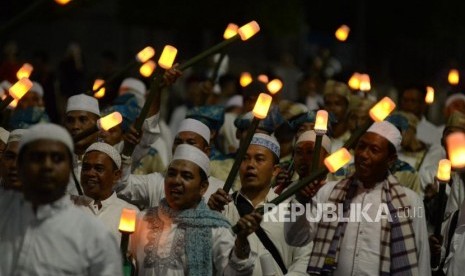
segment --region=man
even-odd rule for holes
[[[0,155],[3,154],[4,151],[7,143],[10,132],[5,129],[2,127],[0,127]]]
[[[17,104],[17,106],[12,113],[9,122],[11,129],[26,129],[35,124],[40,123],[50,122],[50,119],[45,109],[43,100],[44,92],[43,87],[39,83],[34,81],[33,85],[29,91],[25,94]]]
[[[0,160],[0,166],[1,186],[6,190],[15,190],[20,192],[22,188],[22,185],[19,178],[18,173],[17,161],[19,144],[22,137],[28,130],[20,129],[16,129],[11,132],[8,138],[5,150],[2,155],[2,157]]]
[[[23,185],[23,194],[15,191],[1,191],[0,196],[0,249],[2,253],[0,257],[0,275],[122,275],[121,257],[116,243],[100,221],[84,213],[73,206],[69,199],[65,194],[72,165],[73,140],[64,128],[53,124],[39,124],[30,128],[22,138],[19,146],[18,167],[18,174]]]
[[[137,207],[123,200],[118,198],[113,188],[121,176],[121,158],[119,152],[113,147],[105,143],[98,142],[91,145],[86,151],[83,160],[81,174],[81,183],[84,193],[87,198],[76,198],[75,203],[101,220],[112,234],[118,243],[121,241],[121,234],[118,229],[122,210],[125,208],[137,210]]]
[[[279,144],[275,138],[265,134],[257,133],[254,136],[241,164],[240,169],[241,189],[232,195],[232,199],[221,189],[211,196],[208,206],[212,209],[220,211],[225,215],[232,224],[236,223],[240,218],[277,197],[271,188],[271,179],[276,176],[279,170],[278,163],[280,150]],[[302,248],[289,246],[283,239],[284,233],[284,226],[283,222],[277,222],[265,221],[260,223],[260,229],[255,233],[249,236],[249,242],[251,246],[251,250],[261,257],[267,254],[271,253],[274,259],[270,265],[276,274],[274,275],[295,274],[305,274],[311,248],[310,244]],[[254,269],[253,275],[263,275],[264,267],[257,263]]]
[[[250,248],[247,238],[257,227],[262,217],[255,213],[242,218],[238,224],[240,229],[235,239],[231,233],[229,224],[226,219],[216,212],[209,210],[202,198],[208,186],[209,165],[210,161],[207,155],[197,148],[190,145],[183,144],[178,146],[175,151],[164,181],[164,197],[159,206],[150,208],[140,214],[136,227],[136,231],[131,237],[131,251],[137,262],[139,275],[247,275],[251,272],[256,256],[250,252]]]
[[[397,159],[396,150],[400,146],[401,135],[398,129],[390,123],[384,121],[373,124],[359,140],[355,150],[355,172],[353,176],[338,182],[329,182],[322,187],[311,201],[312,214],[299,215],[294,222],[286,223],[286,240],[293,245],[304,245],[310,241],[314,243],[307,272],[311,274],[329,273],[333,275],[430,275],[428,238],[422,203],[418,196],[411,190],[401,186],[393,176],[389,174],[388,168]],[[322,203],[332,204],[328,209],[329,214],[325,216],[324,206],[319,222],[307,220],[306,216],[317,218],[318,205]],[[353,216],[357,209],[363,211]],[[335,208],[335,213],[331,213],[330,208]],[[343,218],[337,216],[342,213]]]

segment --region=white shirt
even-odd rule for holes
[[[283,261],[288,271],[288,275],[307,275],[306,271],[312,247],[312,243],[299,247],[290,246],[285,240],[284,226],[284,222],[262,221],[260,225],[278,250]],[[256,234],[254,232],[247,237],[250,245],[251,251],[258,255],[259,257],[269,253],[268,251],[261,242]],[[240,220],[240,215],[235,205],[234,200],[225,206],[223,213],[233,226]],[[255,208],[256,208],[272,200],[278,196],[271,188],[264,201],[258,204]],[[253,275],[258,276],[263,276],[263,270],[258,258],[253,271]],[[273,268],[275,275],[283,275],[282,271],[276,261],[271,257]],[[252,206],[252,203],[244,196],[249,202]]]
[[[440,144],[440,141],[442,137],[442,132],[439,127],[433,124],[426,119],[423,115],[417,126],[417,133],[416,135],[418,139],[426,144],[430,145],[435,144]]]
[[[153,248],[156,252],[156,263],[153,267],[147,268],[144,267],[144,259],[146,255],[148,240],[148,235],[154,236],[149,229],[149,222],[143,219],[147,211],[144,211],[139,214],[135,233],[131,235],[130,248],[137,261],[139,275],[152,276],[158,275],[177,276],[184,276],[188,270],[187,263],[187,258],[185,250],[185,230],[177,227],[177,224],[173,224],[170,218],[159,213],[160,219],[164,222],[163,231],[160,235],[158,241]],[[256,256],[252,252],[248,259],[242,260],[238,259],[233,250],[235,239],[230,229],[221,227],[212,229],[212,249],[213,275],[251,275]]]
[[[375,221],[369,222],[362,220],[359,222],[348,222],[340,248],[340,252],[338,261],[338,265],[333,275],[337,276],[348,275],[379,275],[380,260],[381,222],[375,220],[381,201],[382,184],[378,183],[373,189],[368,190],[360,186],[352,202],[361,204],[361,211],[371,203],[371,207],[366,211],[367,215]],[[415,241],[418,255],[419,275],[431,275],[430,264],[430,256],[427,230],[423,204],[415,192],[407,188],[403,188],[406,194],[413,210],[417,212],[412,221],[412,226],[415,236]],[[309,222],[303,214],[293,223],[285,223],[286,235],[286,239],[290,244],[297,245],[302,245],[312,240],[316,234],[318,222]],[[312,207],[320,203],[328,202],[329,197],[337,182],[329,182],[323,186],[312,200]],[[316,218],[316,208],[312,208],[312,212],[311,217]]]
[[[112,275],[122,275],[122,265],[120,251],[116,243],[109,232],[101,222],[73,206],[67,195],[50,204],[39,206],[35,214],[30,203],[24,200],[22,194],[12,191],[1,191],[0,196],[0,253],[0,275]]]

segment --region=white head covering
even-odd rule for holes
[[[97,142],[92,144],[86,149],[85,154],[92,151],[98,151],[104,153],[110,157],[113,160],[119,170],[121,167],[121,157],[119,152],[112,146],[106,143],[101,142]]]
[[[255,133],[252,139],[250,144],[253,145],[257,145],[262,146],[267,148],[271,151],[279,158],[280,156],[280,147],[279,143],[276,139],[275,137],[266,134],[260,133]]]
[[[210,140],[210,130],[208,126],[199,121],[194,119],[188,118],[189,119],[184,119],[181,123],[176,135],[180,133],[181,132],[185,132],[189,131],[190,132],[194,132],[198,134],[206,140],[207,144],[209,144]]]
[[[226,103],[225,106],[225,108],[234,107],[243,107],[243,99],[242,95],[235,95],[231,97],[230,97]]]
[[[0,127],[0,140],[4,143],[6,144],[7,143],[9,138],[10,132],[8,131],[2,127]]]
[[[37,140],[43,139],[57,141],[62,143],[68,148],[71,153],[74,151],[73,141],[70,135],[66,129],[59,125],[51,123],[41,123],[34,125],[30,128],[24,133],[19,145],[19,151],[20,153],[24,145],[28,144]]]
[[[448,97],[447,98],[445,102],[445,107],[447,107],[453,102],[457,100],[461,100],[465,102],[465,95],[461,93],[455,93],[457,94],[453,94]]]
[[[66,109],[66,113],[70,112],[71,111],[86,111],[97,115],[100,116],[100,112],[99,107],[98,100],[93,97],[83,94],[79,94],[77,95],[71,96],[68,100]]]
[[[2,98],[8,94],[8,91],[9,89],[12,85],[9,81],[5,80],[3,80],[0,84],[0,97]]]
[[[12,131],[9,136],[8,139],[7,143],[15,142],[19,142],[27,131],[27,129],[16,129]]]
[[[400,149],[401,142],[402,140],[402,136],[399,130],[392,124],[386,121],[382,121],[380,122],[376,122],[366,131],[369,132],[375,133],[385,138],[394,146],[396,150]]]
[[[43,97],[44,93],[44,91],[42,85],[40,83],[33,81],[33,85],[30,90],[31,92],[35,92],[36,93],[41,97]]]
[[[190,161],[196,164],[205,172],[207,176],[209,176],[210,168],[210,161],[208,157],[204,152],[197,148],[191,145],[186,144],[182,144],[177,146],[173,156],[172,161],[177,160],[185,160]]]
[[[310,130],[306,131],[301,134],[296,142],[296,144],[303,142],[315,142],[316,140],[316,132],[313,130]],[[330,153],[331,147],[331,142],[330,138],[326,135],[323,135],[321,146],[325,149],[327,153]]]
[[[124,79],[120,86],[119,91],[119,95],[124,95],[122,94],[130,93],[134,94],[138,103],[139,107],[143,107],[144,103],[145,103],[146,87],[144,83],[140,80],[135,78],[128,78]]]

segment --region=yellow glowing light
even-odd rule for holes
[[[439,163],[436,177],[437,177],[438,180],[443,182],[447,182],[450,180],[451,168],[451,162],[447,159],[443,159],[439,161]]]
[[[97,121],[99,128],[104,130],[107,131],[112,128],[121,123],[123,118],[122,119],[122,115],[118,112],[113,112],[113,113],[106,115],[108,116],[103,117]]]
[[[360,86],[359,88],[360,90],[365,92],[371,90],[371,87],[370,78],[368,74],[361,74],[360,79]]]
[[[384,98],[371,108],[369,112],[370,117],[376,122],[378,122],[382,121],[394,110],[396,106],[394,102],[388,97],[384,97]]]
[[[70,2],[72,1],[70,0],[55,0],[56,3],[60,5],[65,5],[69,3]]]
[[[324,159],[324,163],[328,170],[332,173],[336,172],[338,170],[348,163],[351,159],[351,155],[347,149],[343,147],[336,151],[326,158]]]
[[[96,79],[94,82],[93,86],[94,96],[95,98],[99,99],[103,97],[104,97],[105,93],[105,89],[102,85],[104,84],[104,80],[102,79]],[[95,90],[101,87],[98,91]]]
[[[155,55],[155,51],[153,47],[147,46],[147,47],[140,51],[136,56],[136,60],[141,63],[145,63],[146,62],[150,59]]]
[[[263,83],[267,84],[269,81],[269,80],[268,76],[264,74],[260,74],[257,78],[257,80]]]
[[[272,94],[276,94],[279,90],[280,91],[283,85],[282,81],[278,79],[274,79],[268,83],[267,86],[268,91]]]
[[[18,79],[27,78],[29,78],[33,70],[33,66],[31,64],[27,63],[24,63],[21,68],[17,71],[16,75]]]
[[[18,102],[19,101],[15,99],[7,106],[12,109],[13,109],[17,107]]]
[[[253,116],[259,119],[263,119],[266,118],[268,112],[272,101],[272,97],[268,94],[264,93],[260,93],[253,110]]]
[[[136,211],[131,209],[123,208],[120,219],[119,227],[119,231],[127,233],[133,233],[135,230],[137,213]]]
[[[159,66],[167,70],[171,68],[176,57],[177,53],[177,49],[174,47],[170,45],[166,45],[164,48],[162,53],[158,61]]]
[[[31,88],[33,85],[33,83],[27,78],[21,78],[20,80],[16,82],[13,86],[9,88],[9,94],[15,99],[19,101]]]
[[[348,82],[349,87],[353,90],[358,90],[360,89],[361,75],[360,73],[356,72],[351,76],[351,77]]]
[[[327,132],[328,112],[324,110],[323,110],[319,110],[316,115],[316,118],[314,127],[315,131]]]
[[[150,77],[155,69],[156,68],[156,64],[153,60],[149,60],[142,65],[141,66],[139,70],[140,74],[145,77]]]
[[[434,101],[434,88],[430,86],[427,86],[426,89],[427,89],[427,93],[425,97],[425,102],[428,104],[432,104]]]
[[[451,163],[451,166],[455,168],[461,168],[465,167],[465,134],[461,132],[456,132],[449,134],[446,139],[447,151],[449,159]]]
[[[252,82],[252,78],[251,74],[247,72],[243,72],[241,75],[240,80],[240,84],[242,87],[246,87],[247,86]]]
[[[256,21],[252,21],[247,24],[243,26],[238,29],[238,33],[243,41],[247,40],[248,39],[257,33],[260,29],[260,28],[257,22]]]
[[[228,39],[236,35],[237,35],[237,33],[239,28],[236,24],[230,23],[229,23],[223,35],[224,39]]]
[[[346,41],[348,37],[350,30],[350,28],[346,25],[342,25],[336,30],[335,35],[335,37],[340,41]]]
[[[457,85],[459,82],[459,71],[456,69],[451,69],[449,72],[448,76],[448,80],[451,85]]]

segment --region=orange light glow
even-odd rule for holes
[[[21,68],[17,71],[16,75],[18,79],[27,78],[29,78],[33,70],[33,66],[32,65],[28,63],[24,63]]]
[[[260,74],[257,78],[257,80],[263,83],[267,84],[269,81],[269,80],[268,76],[264,74]]]
[[[241,75],[240,80],[240,84],[242,87],[246,87],[247,86],[252,82],[252,78],[251,74],[247,72],[243,72]]]
[[[449,134],[446,138],[447,151],[449,159],[453,168],[461,168],[465,167],[465,134],[461,132],[456,132]]]
[[[456,69],[452,69],[449,71],[448,78],[448,82],[452,85],[457,85],[459,82],[459,71]]]
[[[385,97],[381,100],[370,109],[369,114],[373,121],[378,122],[382,121],[394,110],[396,106],[394,102],[388,97]]]
[[[131,209],[123,208],[120,219],[119,227],[119,231],[127,233],[131,233],[135,232],[136,221],[137,213],[136,211]]]
[[[335,36],[339,41],[343,41],[342,42],[347,40],[350,30],[350,28],[346,25],[342,25],[336,30],[335,35]]]
[[[266,118],[268,112],[272,101],[272,97],[268,94],[264,93],[260,93],[253,110],[253,116],[259,119],[263,119]]]
[[[56,3],[60,5],[65,5],[69,3],[70,2],[72,1],[70,0],[55,0]]]
[[[324,163],[328,170],[332,173],[336,172],[338,170],[348,163],[351,159],[351,155],[347,149],[343,147],[336,151],[326,158],[324,159]]]
[[[443,182],[447,182],[450,180],[451,168],[451,162],[447,159],[443,159],[439,161],[439,163],[436,177],[437,177],[438,180]]]
[[[322,132],[326,133],[327,129],[328,116],[328,112],[325,110],[318,110],[315,121],[314,130],[317,132]]]
[[[275,94],[281,90],[283,85],[282,81],[278,79],[274,79],[268,83],[267,86],[268,91],[272,94]]]
[[[8,108],[13,109],[15,109],[17,107],[18,101],[19,100],[14,99],[8,106]]]
[[[149,60],[142,65],[139,70],[140,74],[145,77],[150,77],[155,69],[156,68],[156,64],[153,60]]]
[[[360,73],[356,72],[351,76],[351,77],[348,82],[349,87],[353,90],[358,90],[360,89],[361,75]]]
[[[107,131],[112,128],[121,123],[123,119],[121,114],[118,112],[113,112],[113,113],[106,115],[108,116],[103,117],[97,121],[97,123],[100,129]]]
[[[12,86],[8,89],[10,96],[19,101],[31,88],[33,85],[33,83],[27,78],[22,78],[18,81]]]
[[[361,74],[360,79],[360,84],[359,89],[362,91],[366,92],[372,89],[371,88],[370,78],[368,74]]]
[[[224,39],[228,39],[236,35],[237,35],[237,33],[239,28],[236,24],[232,23],[229,23],[223,35]]]
[[[155,51],[153,47],[147,46],[147,47],[140,51],[136,56],[136,60],[141,63],[145,63],[146,62],[150,59],[155,55]]]
[[[425,97],[425,102],[428,104],[432,104],[434,101],[434,88],[430,86],[427,86],[426,89],[427,89],[427,93]]]
[[[238,33],[243,41],[244,41],[248,39],[257,33],[260,29],[260,28],[257,22],[256,21],[252,21],[247,24],[243,26],[238,29]]]
[[[165,46],[161,55],[158,61],[159,66],[167,70],[171,68],[176,57],[177,53],[177,49],[174,47],[170,45],[165,45]]]
[[[94,96],[95,98],[99,99],[103,97],[104,97],[105,93],[105,87],[101,86],[104,84],[104,80],[102,79],[96,79],[94,82],[93,86]],[[98,91],[95,90],[101,87]]]

